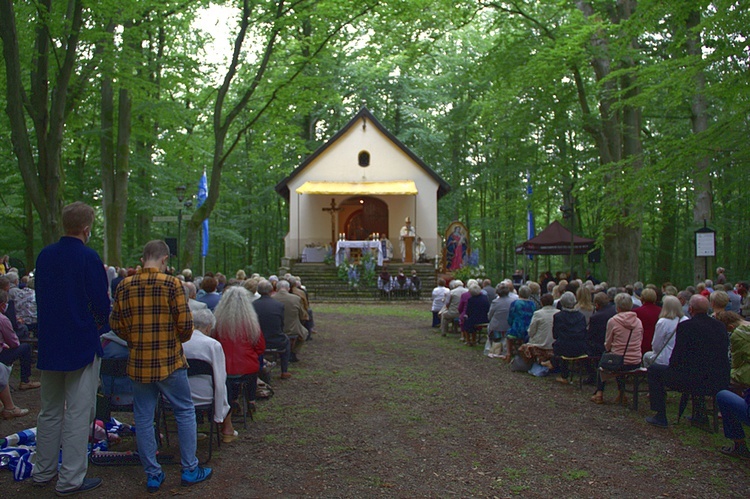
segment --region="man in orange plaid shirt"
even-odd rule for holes
[[[129,349],[128,376],[133,380],[134,414],[137,444],[141,461],[147,474],[147,492],[157,492],[166,477],[156,459],[156,441],[153,422],[156,406],[161,393],[170,403],[177,421],[182,470],[182,485],[187,486],[209,479],[213,470],[200,467],[196,456],[197,436],[195,413],[187,376],[187,363],[182,346],[192,335],[193,323],[187,297],[179,280],[165,273],[170,250],[164,241],[156,240],[145,244],[142,260],[143,267],[140,272],[123,280],[116,289],[110,324],[119,337],[127,341]]]

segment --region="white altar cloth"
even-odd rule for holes
[[[361,241],[349,240],[344,241],[338,241],[336,248],[336,265],[338,266],[349,258],[351,248],[370,249],[377,249],[377,265],[382,266],[383,262],[383,258],[380,241],[373,241],[365,240]]]

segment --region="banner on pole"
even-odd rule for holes
[[[204,171],[198,185],[197,206],[199,207],[204,203],[207,198],[207,193],[208,189],[206,172]],[[202,237],[201,254],[204,258],[207,256],[209,244],[209,222],[207,217],[202,224]]]

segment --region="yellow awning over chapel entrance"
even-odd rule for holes
[[[414,181],[404,180],[398,181],[368,182],[342,182],[320,181],[308,181],[295,190],[297,194],[326,195],[417,195],[418,191]]]

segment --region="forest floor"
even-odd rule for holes
[[[732,460],[717,452],[724,438],[681,423],[664,430],[648,426],[642,418],[649,413],[645,395],[638,413],[612,403],[614,389],[604,394],[609,403],[600,407],[589,402],[591,387],[563,386],[552,379],[514,373],[501,361],[483,356],[481,347],[466,347],[454,336],[443,338],[430,325],[429,303],[397,303],[359,305],[315,304],[317,335],[302,350],[300,363],[291,364],[292,379],[281,381],[274,370],[274,397],[259,401],[255,419],[245,431],[238,423],[239,439],[215,452],[210,464],[215,474],[209,482],[187,489],[179,485],[179,465],[165,465],[167,479],[157,496],[224,497],[494,497],[615,497],[619,498],[654,497],[746,497],[750,488],[750,463]],[[90,465],[89,476],[103,477],[104,485],[94,493],[101,497],[146,497],[145,477],[140,466],[106,467]],[[53,489],[35,490],[28,481],[15,483],[8,471],[0,471],[0,489],[4,497],[53,497]],[[1,422],[3,435],[34,425],[39,392],[15,392],[16,403],[33,411],[26,418]],[[199,457],[205,456],[206,441],[199,442]],[[675,394],[670,394],[670,411],[677,405]],[[178,456],[178,449],[167,449]]]

